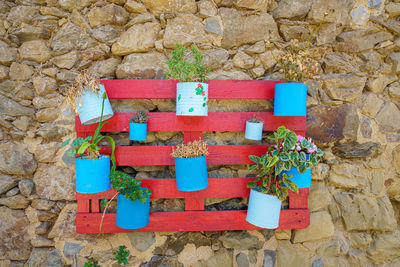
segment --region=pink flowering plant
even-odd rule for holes
[[[311,169],[315,165],[322,159],[323,153],[311,140],[299,135],[281,125],[268,139],[272,140],[276,144],[269,147],[267,153],[260,157],[253,155],[248,156],[255,164],[250,166],[249,171],[255,173],[257,178],[247,183],[247,187],[251,188],[260,192],[277,196],[282,201],[286,198],[290,190],[298,193],[298,186],[290,179],[293,175],[289,175],[285,172],[288,171],[293,167],[297,168],[300,174],[304,173],[307,169]]]
[[[302,174],[308,169],[310,169],[320,162],[324,154],[323,154],[322,150],[318,148],[313,142],[311,138],[307,138],[297,134],[297,141],[295,146],[289,153],[292,160],[291,160],[293,167],[296,167],[299,173]]]

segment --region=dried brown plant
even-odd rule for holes
[[[89,91],[98,95],[99,89],[100,91],[99,81],[98,79],[89,74],[87,70],[83,70],[85,71],[80,72],[76,78],[75,80],[67,90],[66,92],[66,96],[67,100],[70,105],[71,109],[77,113],[78,113],[78,108],[82,105],[81,100],[82,94],[88,90],[90,90]]]
[[[171,154],[172,157],[177,158],[185,158],[198,157],[203,156],[208,154],[207,144],[200,139],[192,142],[188,142],[187,144],[181,144],[176,147]]]
[[[292,39],[289,45],[285,46],[282,50],[279,56],[274,55],[272,50],[273,46],[270,39],[267,44],[274,59],[281,67],[280,73],[281,71],[284,75],[286,82],[303,82],[309,79],[320,71],[320,67],[316,59],[312,54],[312,50],[308,50],[310,43],[310,41],[313,36],[320,28],[324,22],[325,18],[330,14],[326,12],[321,22],[311,34],[305,44],[300,44],[297,39]]]

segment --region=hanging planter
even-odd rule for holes
[[[282,126],[268,138],[276,143],[268,149],[268,152],[260,157],[253,155],[248,157],[255,163],[249,168],[249,172],[254,170],[256,177],[254,180],[247,183],[247,187],[251,189],[247,214],[246,221],[262,228],[274,229],[279,227],[279,221],[281,206],[281,202],[285,200],[289,194],[289,190],[294,191],[298,193],[298,187],[290,180],[290,176],[282,172],[285,167],[285,163],[289,169],[291,165],[288,153],[295,146],[297,138],[295,133]]]
[[[248,208],[247,212],[246,221],[258,227],[270,229],[274,229],[279,227],[279,222],[281,207],[281,201],[275,196],[259,192],[255,189],[251,189],[250,194]]]
[[[172,58],[167,61],[168,70],[164,72],[166,76],[171,79],[178,80],[177,86],[176,103],[176,116],[208,116],[208,84],[205,82],[210,71],[203,65],[202,61],[204,56],[194,44],[191,48],[191,53],[194,59],[195,60],[187,60],[185,54],[186,48],[177,42],[176,48],[172,53]]]
[[[299,43],[298,40],[292,39],[289,45],[285,46],[277,55],[273,53],[274,44],[270,43],[269,48],[271,55],[280,67],[280,71],[283,75],[286,83],[281,83],[275,84],[274,112],[274,116],[306,116],[307,85],[302,82],[308,80],[320,71],[319,63],[308,49],[310,44],[309,40],[311,40],[314,35],[320,28],[329,14],[325,13],[321,21],[311,34],[307,42],[303,43]]]
[[[207,170],[206,155],[208,155],[206,144],[201,141],[194,141],[194,142],[177,146],[177,147],[171,154],[175,159],[175,167],[177,190],[182,191],[197,191],[205,189],[208,187],[208,175]]]
[[[81,71],[78,75],[75,80],[72,84],[67,90],[66,96],[68,102],[77,115],[78,114],[82,125],[87,125],[96,123],[100,122],[100,118],[102,115],[102,120],[107,120],[113,116],[113,112],[108,98],[105,90],[104,85],[100,84],[98,80],[92,76],[86,71]],[[105,96],[105,99],[103,103],[103,96]]]
[[[104,136],[100,134],[101,130],[105,123],[103,121],[103,111],[106,98],[106,94],[104,91],[102,98],[102,102],[100,116],[100,122],[93,136],[89,136],[84,139],[82,138],[77,138],[72,141],[71,145],[72,149],[68,153],[69,156],[75,157],[76,166],[76,191],[79,193],[97,193],[106,191],[110,189],[109,175],[115,170],[115,157],[114,153],[115,149],[115,141],[109,136]],[[107,139],[111,145],[112,151],[111,156],[105,155],[101,155],[99,152],[100,148],[98,144],[103,138]],[[62,148],[70,143],[70,138],[62,143]],[[113,166],[110,170],[110,160],[113,164]]]
[[[183,82],[181,83],[177,83],[176,116],[208,116],[208,84],[200,82]]]
[[[150,204],[150,198],[146,199],[145,204],[138,200],[133,201],[120,194],[117,198],[116,224],[119,227],[125,229],[137,229],[145,227],[149,224]]]
[[[147,138],[147,122],[149,119],[148,113],[144,112],[138,112],[131,118],[129,126],[129,139],[133,141],[145,141]]]
[[[263,123],[263,122],[256,118],[258,117],[255,116],[250,118],[250,120],[247,120],[246,123],[245,138],[251,140],[260,140],[262,139]]]
[[[294,83],[279,83],[275,85],[274,111],[274,116],[306,116],[306,112],[307,86],[303,83],[298,83],[292,82]]]
[[[297,141],[295,145],[292,150],[292,156],[293,160],[296,164],[287,171],[284,172],[288,175],[292,175],[291,180],[300,188],[306,188],[312,186],[311,179],[311,169],[322,159],[323,153],[317,146],[313,143],[311,138],[307,138],[297,134]]]
[[[76,157],[75,161],[76,163],[76,191],[79,193],[97,193],[106,191],[110,189],[110,183],[109,179],[110,171],[110,156],[106,155],[102,155],[96,159],[90,159],[86,156],[80,157]]]
[[[87,125],[96,123],[100,121],[102,101],[102,95],[106,93],[104,86],[101,84],[99,84],[99,90],[96,94],[92,92],[88,89],[83,93],[79,100],[78,109],[79,117],[82,125]],[[104,103],[104,107],[103,120],[106,120],[110,118],[114,115],[108,97],[107,97]]]
[[[113,189],[118,191],[111,200],[106,202],[106,206],[103,211],[103,215],[105,214],[108,207],[114,198],[117,196],[116,225],[121,228],[126,229],[137,229],[145,227],[149,224],[150,204],[150,197],[152,194],[148,188],[141,187],[142,182],[132,178],[126,173],[119,171],[115,171],[110,175],[110,179]]]

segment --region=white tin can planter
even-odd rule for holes
[[[86,90],[83,94],[80,100],[80,104],[78,101],[78,111],[80,120],[82,125],[87,125],[96,123],[100,121],[102,105],[102,97],[105,92],[104,85],[100,84],[100,88],[98,94],[94,93],[93,94],[90,90]],[[104,102],[103,121],[104,121],[110,118],[114,115],[108,97]]]
[[[260,140],[262,139],[263,123],[264,122],[255,123],[248,121],[246,121],[246,126],[245,137],[246,139],[255,140]]]
[[[199,82],[184,82],[182,83],[177,83],[176,113],[177,116],[208,116],[208,84]]]
[[[281,207],[281,201],[275,196],[270,195],[262,193],[253,189],[251,189],[249,200],[248,209],[247,214],[246,221],[258,227],[270,229],[274,229],[279,227],[279,222]]]

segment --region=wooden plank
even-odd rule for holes
[[[165,232],[188,231],[210,231],[233,230],[247,230],[262,229],[246,222],[245,218],[248,211],[244,210],[239,211],[208,211],[164,212],[156,212],[150,213],[150,221],[149,225],[141,229],[133,230],[122,229],[116,226],[116,214],[112,213],[106,214],[103,223],[103,233],[131,232]],[[306,228],[309,224],[310,211],[306,209],[298,210],[282,210],[280,216],[279,229],[297,229]],[[77,233],[99,233],[99,227],[102,214],[78,213],[76,217],[76,227]]]
[[[78,199],[77,197],[77,212],[80,213],[86,213],[90,212],[90,202],[89,198],[87,199]],[[77,194],[79,194],[78,192]]]
[[[203,190],[194,192],[188,192],[178,191],[176,188],[176,179],[140,179],[142,182],[142,186],[149,188],[152,192],[152,199],[169,198],[215,198],[238,197],[248,197],[250,190],[246,186],[247,183],[255,178],[209,178],[209,187]],[[90,194],[76,193],[76,200],[102,199],[105,198],[110,199],[115,195],[116,191],[114,190],[109,190],[105,192]]]
[[[116,162],[118,166],[150,165],[174,165],[174,161],[170,154],[172,151],[173,146],[118,146],[115,150]],[[260,156],[265,154],[269,145],[213,145],[208,146],[209,154],[207,157],[207,164],[211,165],[228,164],[250,164],[253,162],[247,157],[250,155],[255,155]],[[104,147],[100,150],[102,154],[111,154],[111,147]]]
[[[245,124],[251,115],[255,115],[259,118],[264,121],[264,131],[273,131],[283,125],[290,129],[303,134],[306,128],[306,116],[294,117],[285,117],[273,116],[273,112],[210,112],[207,117],[186,117],[178,116],[173,112],[154,112],[150,114],[150,119],[148,123],[148,131],[152,132],[165,131],[245,131]],[[135,113],[115,113],[113,117],[106,121],[109,122],[102,128],[102,132],[129,132],[129,120]],[[93,134],[98,124],[88,125],[82,125],[77,115],[75,126],[76,132],[87,132]]]
[[[205,202],[204,198],[186,198],[185,201],[185,211],[203,211],[205,207]]]
[[[91,202],[91,213],[96,213],[100,212],[100,204],[99,199],[92,199],[90,200]]]
[[[176,85],[177,81],[173,80],[157,80],[102,80],[101,83],[104,84],[107,94],[110,99],[167,99],[176,98]],[[274,81],[262,80],[258,81],[242,80],[208,80],[209,88],[209,99],[274,99],[274,85],[277,83],[281,83],[283,81]]]
[[[184,143],[192,142],[192,141],[196,140],[203,139],[203,132],[201,131],[191,131],[189,132],[185,131],[184,134]]]
[[[309,188],[302,188],[300,189],[299,190],[299,194],[294,193],[296,192],[290,191],[289,192],[289,208],[292,209],[307,209],[308,207],[308,202]]]

